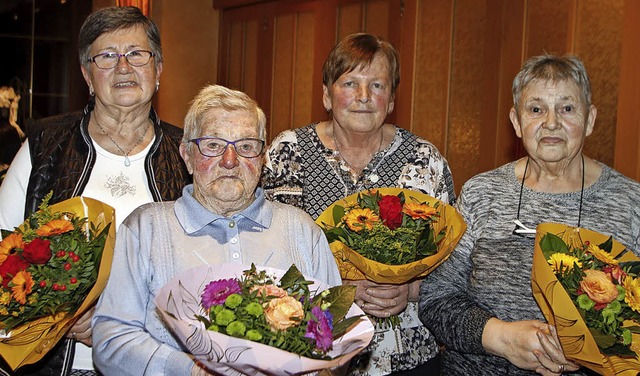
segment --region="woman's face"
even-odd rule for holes
[[[383,55],[376,55],[369,66],[364,68],[358,68],[351,72],[344,73],[329,87],[323,85],[323,102],[326,110],[332,110],[333,120],[343,129],[350,132],[365,133],[380,129],[388,115],[394,110],[394,97],[391,91],[391,78],[389,74],[389,63]]]
[[[121,57],[115,67],[107,69],[101,69],[93,62],[89,64],[88,69],[82,68],[82,73],[91,91],[95,92],[96,102],[109,107],[119,107],[126,111],[126,109],[148,104],[156,90],[156,86],[162,70],[162,64],[157,64],[152,56],[148,64],[138,67],[131,66],[125,57]],[[95,40],[90,49],[90,56],[92,57],[100,53],[111,52],[122,54],[135,50],[143,50],[152,51],[148,39],[143,27],[139,26],[117,30],[103,34]]]
[[[595,106],[586,104],[581,90],[572,80],[565,80],[557,82],[534,80],[523,89],[518,109],[511,108],[510,117],[517,136],[521,138],[525,149],[531,158],[548,163],[568,161],[580,153],[584,143],[584,139],[592,133],[597,112]]]

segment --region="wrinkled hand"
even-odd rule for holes
[[[565,357],[555,330],[551,325],[535,320],[512,322],[506,322],[493,317],[487,323],[482,334],[482,343],[487,352],[504,358],[521,369],[531,370],[543,375],[558,375],[566,371],[573,371],[579,368],[575,363],[568,361]]]
[[[95,309],[95,305],[82,315],[71,328],[67,334],[67,338],[72,338],[88,346],[92,346],[92,335],[91,320]]]
[[[542,375],[559,375],[565,372],[570,372],[578,370],[580,367],[579,365],[566,359],[560,344],[560,341],[557,335],[557,329],[549,324],[549,330],[539,331],[537,334],[544,352],[534,351],[534,355],[537,357],[541,364],[541,367],[536,368],[536,372]]]
[[[409,300],[409,284],[398,285],[384,284],[379,284],[366,280],[343,280],[343,284],[348,285],[353,285],[357,287],[355,299],[355,303],[366,313],[373,316],[383,318],[389,317],[392,315],[396,315],[404,311]]]

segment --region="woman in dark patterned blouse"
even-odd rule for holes
[[[299,206],[315,219],[332,203],[351,194],[366,189],[380,187],[399,187],[417,190],[451,204],[455,197],[451,172],[445,159],[431,143],[384,121],[394,108],[394,97],[399,81],[398,52],[388,43],[368,34],[352,34],[334,47],[323,67],[323,104],[333,119],[279,134],[269,149],[263,176],[263,188],[270,199]],[[401,326],[395,329],[378,330],[367,351],[350,364],[350,375],[386,375],[400,372],[425,375],[439,374],[438,348],[432,335],[420,322],[417,316],[418,281],[402,285],[380,285],[367,281],[342,281],[358,286],[356,302],[367,314],[378,317],[400,314]]]

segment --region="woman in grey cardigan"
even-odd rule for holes
[[[584,139],[592,133],[597,111],[592,103],[589,79],[582,63],[578,58],[545,55],[531,58],[517,75],[512,87],[514,103],[510,116],[516,135],[521,138],[528,156],[472,178],[464,186],[457,205],[469,227],[450,258],[422,283],[419,310],[421,319],[446,347],[443,359],[443,375],[555,375],[578,370],[578,366],[565,358],[554,328],[547,324],[532,295],[530,280],[535,234],[526,232],[543,222],[557,222],[590,229],[610,235],[631,249],[637,251],[640,234],[640,184],[625,177],[616,171],[582,154]],[[514,227],[515,220],[524,225]]]

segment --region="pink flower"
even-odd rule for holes
[[[269,284],[267,285],[256,285],[251,288],[251,292],[258,291],[257,296],[264,297],[273,297],[280,298],[288,295],[286,291],[279,287],[274,285]]]
[[[618,284],[622,284],[622,282],[626,276],[627,274],[623,269],[616,265],[607,265],[603,267],[603,272],[609,274],[612,278],[618,282]]]
[[[215,305],[222,305],[228,296],[232,294],[241,292],[241,288],[237,279],[220,279],[222,280],[212,281],[206,286],[202,295],[201,303],[204,308],[208,310]]]
[[[332,348],[333,338],[333,318],[331,314],[328,310],[323,311],[320,307],[314,306],[312,309],[312,314],[318,320],[316,321],[312,319],[308,321],[305,337],[316,341],[316,349],[327,352]]]

